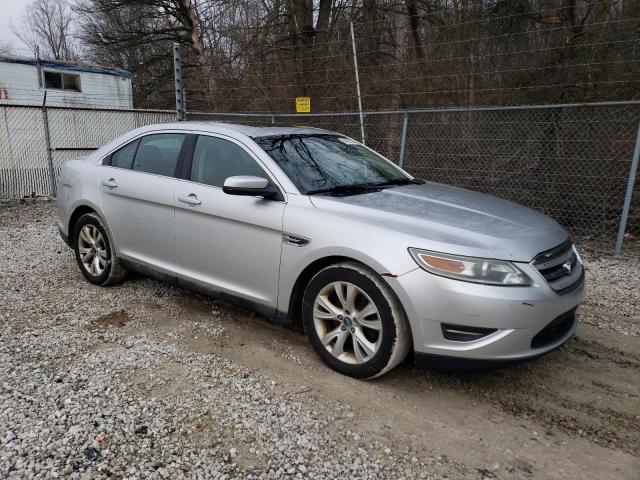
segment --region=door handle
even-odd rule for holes
[[[192,206],[199,205],[202,203],[197,197],[196,195],[192,193],[186,196],[179,196],[178,199],[179,201],[187,204]]]
[[[110,178],[109,180],[102,180],[101,184],[104,186],[111,188],[115,188],[117,187],[117,183],[115,182],[114,178]]]

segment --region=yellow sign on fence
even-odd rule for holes
[[[310,97],[296,97],[296,112],[299,113],[310,113],[311,111],[311,104]]]

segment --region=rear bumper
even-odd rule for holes
[[[534,359],[559,347],[572,336],[576,328],[575,311],[584,296],[585,283],[583,278],[569,293],[557,294],[530,264],[517,264],[535,281],[531,287],[510,287],[483,285],[459,281],[433,275],[420,269],[415,270],[394,279],[387,279],[402,303],[411,325],[416,364],[433,368],[474,370],[499,367]],[[471,341],[457,341],[446,339],[443,324],[494,329],[491,333]]]

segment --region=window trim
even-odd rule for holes
[[[205,187],[211,188],[215,188],[222,191],[222,187],[220,187],[191,180],[191,171],[193,163],[193,157],[198,137],[212,137],[231,142],[240,148],[255,161],[259,168],[261,168],[271,184],[278,189],[279,195],[268,200],[273,201],[286,202],[285,191],[278,180],[256,155],[242,143],[238,140],[232,137],[227,136],[223,134],[204,132],[190,134],[194,137],[190,148],[186,153],[183,167],[178,178],[184,181]]]

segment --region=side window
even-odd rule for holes
[[[157,134],[147,136],[142,138],[138,147],[133,164],[133,170],[149,173],[167,176],[174,176],[176,166],[179,155],[185,136],[184,134]]]
[[[131,169],[133,164],[133,160],[139,143],[139,139],[121,148],[115,152],[111,156],[111,166],[120,168]]]
[[[190,180],[196,182],[218,187],[223,187],[225,179],[232,176],[245,175],[268,178],[264,171],[252,157],[242,148],[234,143],[220,138],[205,136],[199,136],[196,142],[192,163]]]

